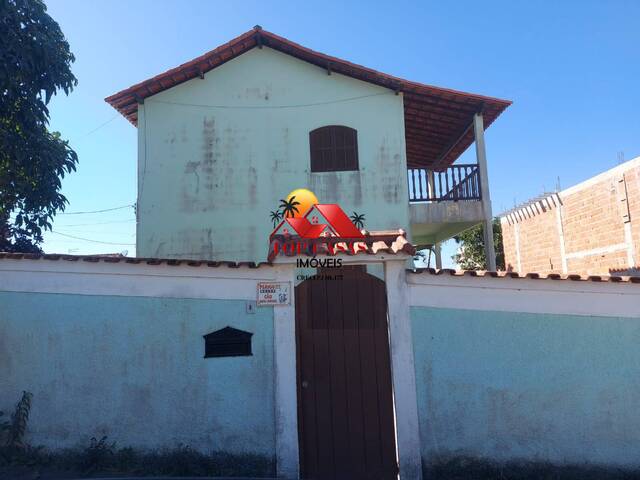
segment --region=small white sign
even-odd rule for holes
[[[257,306],[282,305],[291,305],[291,298],[290,300],[291,291],[290,282],[259,282],[257,285]]]

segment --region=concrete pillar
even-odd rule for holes
[[[441,247],[441,243],[437,242],[434,246],[434,251],[436,268],[438,269],[442,269],[442,262]]]
[[[492,223],[493,219],[489,188],[489,184],[484,136],[484,126],[482,114],[475,114],[473,123],[475,139],[476,153],[477,162],[479,170],[482,201],[484,216],[483,227],[484,225],[484,236],[485,254],[487,261],[487,269],[491,271],[496,271],[496,261],[495,248],[493,238],[493,227]]]
[[[277,479],[299,479],[299,465],[297,403],[296,354],[295,325],[295,301],[294,288],[295,264],[283,264],[275,267],[276,271],[276,282],[290,282],[291,305],[281,306],[274,306],[274,357],[275,383],[276,469]]]
[[[406,278],[405,261],[386,260],[385,264],[385,278],[388,306],[390,354],[391,358],[392,375],[396,420],[397,448],[399,460],[400,478],[404,480],[422,480],[421,454],[414,359],[409,305],[408,288]]]

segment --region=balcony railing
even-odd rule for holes
[[[435,171],[424,169],[408,169],[409,202],[415,202],[464,201],[481,199],[481,192],[478,165],[474,164],[462,164],[451,166],[442,171]]]

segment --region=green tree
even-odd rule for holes
[[[285,217],[292,218],[295,216],[295,213],[300,213],[297,207],[301,203],[295,200],[295,196],[291,196],[288,200],[286,199],[280,199],[280,204],[279,209],[282,209],[282,217],[285,218]]]
[[[484,250],[484,229],[483,224],[479,224],[454,237],[454,239],[459,246],[459,253],[455,254],[452,258],[462,269],[469,270],[483,270],[487,268],[486,258]],[[497,269],[501,270],[505,270],[504,254],[503,247],[501,226],[498,218],[494,218],[493,223],[493,235],[496,254],[496,261]]]
[[[42,0],[0,0],[0,235],[0,251],[39,251],[43,231],[51,228],[51,221],[56,212],[64,210],[67,201],[60,191],[62,177],[76,168],[77,156],[66,141],[61,139],[59,133],[48,131],[49,113],[47,106],[52,96],[61,89],[68,95],[78,83],[70,68],[75,59],[59,26],[46,12],[46,7]]]
[[[433,247],[427,247],[416,252],[413,258],[414,262],[419,262],[426,265],[426,268],[431,268],[431,262],[432,258],[435,258],[435,252]]]

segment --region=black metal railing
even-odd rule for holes
[[[453,165],[442,171],[436,171],[424,169],[408,169],[409,202],[415,202],[464,201],[481,199],[481,193],[479,172],[477,163]]]

